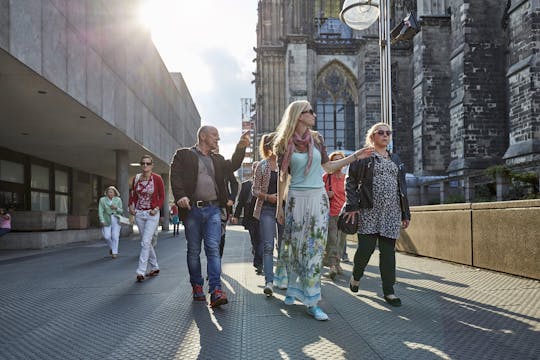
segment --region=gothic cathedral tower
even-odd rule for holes
[[[260,0],[258,6],[256,93],[256,131],[258,136],[275,130],[288,103],[300,99],[308,99],[312,104],[317,114],[316,129],[323,134],[329,151],[340,149],[353,150],[363,146],[365,132],[373,124],[380,121],[379,53],[377,24],[364,31],[354,31],[340,21],[338,17],[342,4],[341,0]],[[412,169],[412,75],[411,71],[412,51],[412,41],[391,49],[398,55],[392,65],[394,101],[394,131],[399,135],[394,138],[394,147],[403,157],[408,167]],[[412,11],[413,1],[395,1],[392,8],[394,17],[401,18],[408,11]]]

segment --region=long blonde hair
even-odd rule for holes
[[[374,146],[373,137],[375,133],[379,127],[384,126],[388,128],[388,130],[392,131],[392,129],[389,124],[381,122],[375,124],[367,131],[365,139],[365,145],[363,146],[370,147]]]
[[[282,155],[286,152],[288,143],[293,135],[298,122],[298,119],[301,115],[311,104],[306,100],[296,100],[288,105],[284,112],[282,119],[276,130],[276,136],[274,140],[273,150],[276,155]],[[318,133],[315,131],[311,130],[312,137],[317,144],[319,142]]]

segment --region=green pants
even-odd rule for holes
[[[394,285],[396,276],[395,245],[396,240],[378,235],[379,234],[358,234],[358,246],[354,258],[353,275],[354,279],[358,281],[363,275],[366,267],[375,249],[378,239],[380,256],[379,265],[383,288],[383,292],[385,296],[394,294],[393,284]]]

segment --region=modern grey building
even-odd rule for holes
[[[106,186],[113,184],[120,189],[123,200],[127,203],[129,178],[140,169],[129,164],[138,163],[142,154],[152,154],[155,163],[154,171],[167,179],[171,157],[178,147],[194,144],[200,116],[181,75],[169,73],[137,15],[141,1],[123,0],[108,1],[62,0],[0,0],[0,206],[14,206],[17,210],[38,211],[51,211],[77,216],[88,216]]]

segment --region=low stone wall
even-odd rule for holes
[[[98,240],[102,237],[100,228],[94,228],[93,229],[77,230],[50,231],[38,232],[12,232],[0,237],[0,250],[38,249],[64,245],[71,243],[93,241]]]
[[[409,228],[402,231],[397,243],[397,249],[404,252],[441,259],[464,264],[508,273],[536,279],[540,279],[540,200],[527,200],[521,201],[482,203],[473,203],[411,207],[412,220]]]
[[[6,234],[0,237],[0,250],[13,250],[36,249],[42,249],[46,248],[66,245],[72,243],[97,241],[103,239],[101,228],[91,228],[87,229],[70,230],[52,231],[27,231],[23,232],[15,231]],[[121,238],[130,236],[133,232],[131,226],[122,225],[120,234]]]

